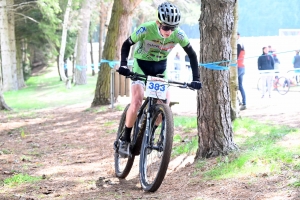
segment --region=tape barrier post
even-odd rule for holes
[[[110,83],[111,89],[110,87],[111,91],[111,107],[113,110],[114,106],[114,69],[111,69],[111,85]]]

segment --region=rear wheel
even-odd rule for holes
[[[152,107],[151,116],[150,122],[152,129],[147,131],[147,127],[146,129],[142,145],[140,157],[140,180],[143,190],[153,192],[157,190],[160,186],[166,174],[171,154],[174,128],[173,119],[172,113],[169,107],[165,104],[156,104]],[[157,128],[153,127],[158,124]],[[161,121],[159,124],[156,122]]]
[[[122,178],[126,178],[130,171],[132,167],[134,160],[135,156],[133,154],[132,156],[127,158],[123,158],[119,155],[118,151],[119,145],[119,140],[124,132],[125,129],[126,113],[130,104],[128,104],[126,108],[125,108],[121,117],[117,134],[115,143],[114,144],[115,154],[114,152],[115,169],[115,173],[117,177]]]
[[[282,95],[286,94],[289,91],[290,87],[290,83],[288,79],[284,77],[280,77],[276,83],[276,88],[278,92]]]

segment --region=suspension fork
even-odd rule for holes
[[[150,120],[152,116],[151,117],[152,113],[151,111],[152,105],[156,104],[155,103],[155,100],[152,98],[150,98],[148,103],[147,106],[147,114],[146,127],[144,135],[145,138],[146,136],[146,140],[149,146],[150,130],[152,129],[151,125],[152,126],[150,122]]]

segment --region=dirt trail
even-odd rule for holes
[[[114,177],[113,156],[113,143],[121,111],[109,109],[105,112],[98,109],[89,109],[90,103],[51,109],[45,109],[30,113],[8,113],[0,112],[0,181],[12,176],[12,172],[27,174],[34,176],[43,176],[43,180],[33,184],[23,184],[17,187],[8,187],[0,184],[0,199],[52,199],[80,200],[97,199],[202,199],[208,200],[231,199],[300,199],[299,189],[289,186],[288,177],[296,175],[284,170],[280,175],[274,176],[254,175],[250,177],[243,177],[226,180],[206,180],[201,177],[201,172],[194,160],[194,155],[184,155],[172,158],[167,175],[162,185],[157,192],[153,193],[144,192],[140,189],[138,175],[138,158],[135,162],[133,168],[126,180],[120,180]],[[274,99],[251,100],[247,110],[241,112],[241,117],[248,117],[277,124],[284,124],[300,128],[300,122],[298,106],[296,106],[299,97],[295,98],[274,95]],[[193,92],[189,102],[184,93],[179,93],[173,96],[181,103],[173,107],[174,114],[195,116],[196,110],[190,102],[195,97]],[[190,133],[184,133],[180,128],[176,128],[176,133],[191,137],[197,135],[196,130]],[[207,161],[207,168],[215,163],[215,158]],[[121,99],[120,103],[124,104],[127,100]],[[293,138],[294,141],[300,141],[300,138]]]

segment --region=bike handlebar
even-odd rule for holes
[[[139,74],[134,72],[130,72],[128,76],[126,76],[126,78],[130,78],[132,80],[138,80],[145,81],[146,83],[147,79],[148,76],[147,75]],[[192,90],[194,90],[191,86],[191,84],[190,83],[182,82],[175,81],[171,80],[166,80],[167,83],[179,85],[181,85],[178,87],[183,88],[188,88]],[[162,78],[162,77],[158,75],[155,77],[161,78]],[[117,72],[119,71],[117,70],[116,70]]]

